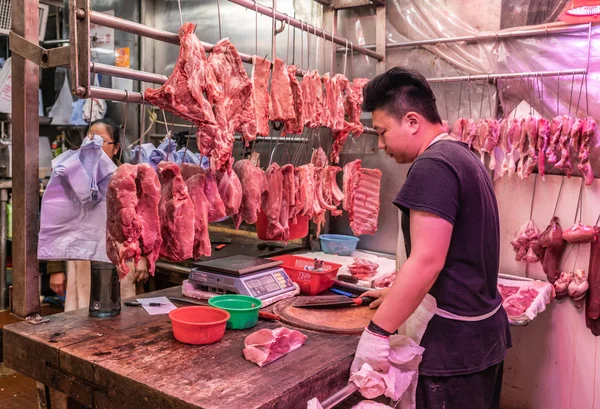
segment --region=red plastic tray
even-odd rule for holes
[[[305,267],[314,265],[314,259],[299,256],[289,255],[283,255],[270,258],[283,261],[282,267],[288,275],[292,281],[296,282],[300,287],[302,294],[315,295],[324,292],[333,286],[335,278],[341,265],[325,261],[323,263],[323,271],[317,271],[305,270]]]

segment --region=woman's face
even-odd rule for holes
[[[91,126],[88,132],[88,135],[96,134],[104,139],[103,150],[111,160],[118,152],[120,148],[120,144],[114,142],[109,128],[106,124],[98,123]]]

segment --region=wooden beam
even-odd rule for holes
[[[39,66],[14,52],[12,60],[12,113],[13,149],[12,156],[13,192],[13,220],[14,226],[12,254],[13,260],[13,291],[12,312],[19,317],[25,317],[40,311],[39,294],[39,268],[37,256],[37,246],[39,203],[38,149],[39,143],[38,95],[39,83]],[[12,31],[25,39],[37,44],[39,39],[38,0],[15,0],[12,6]]]

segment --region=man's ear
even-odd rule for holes
[[[414,112],[408,112],[405,116],[413,135],[417,133],[419,129],[420,125],[420,123],[419,116]]]

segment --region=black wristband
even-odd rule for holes
[[[367,328],[367,329],[372,332],[379,335],[388,336],[388,337],[398,332],[397,331],[392,333],[382,328],[377,325],[372,321],[371,320]]]

